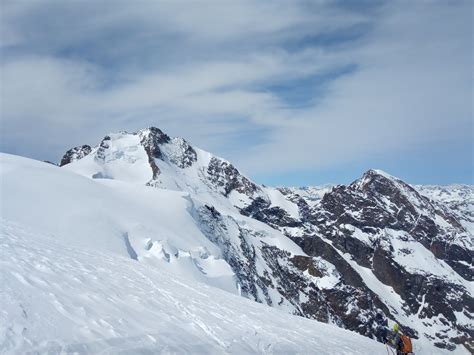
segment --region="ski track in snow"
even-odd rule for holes
[[[197,282],[183,279],[124,257],[71,246],[50,237],[36,234],[18,224],[3,220],[0,238],[1,262],[0,282],[2,286],[0,293],[0,352],[14,354],[32,351],[42,353],[201,353],[212,354],[233,353],[237,354],[252,353],[351,354],[384,353],[384,346],[369,339],[335,327],[288,314]]]

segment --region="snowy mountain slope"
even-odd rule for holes
[[[336,325],[382,341],[384,325],[397,321],[405,332],[413,336],[417,353],[464,352],[473,336],[472,259],[472,230],[467,228],[462,216],[445,202],[430,200],[404,182],[381,171],[371,170],[351,185],[310,189],[278,189],[257,185],[243,175],[229,162],[192,146],[183,139],[170,137],[154,127],[133,133],[108,134],[96,147],[80,146],[67,151],[62,168],[5,155],[1,155],[2,189],[7,191],[3,210],[9,219],[71,245],[134,260],[149,268],[163,270],[193,282],[198,281],[298,315]]]
[[[192,146],[181,138],[171,138],[155,127],[134,133],[110,134],[86,156],[62,167],[94,179],[107,178],[189,193],[187,199],[193,204],[192,215],[203,234],[219,248],[223,257],[234,273],[238,290],[245,296],[292,313],[335,324],[381,341],[384,323],[396,321],[427,351],[432,352],[442,349],[461,351],[473,336],[471,320],[473,316],[472,279],[472,231],[460,220],[461,216],[444,203],[430,200],[402,181],[381,171],[371,170],[351,185],[320,189],[276,189],[256,185],[243,175],[230,163]],[[291,252],[275,244],[270,247],[259,231],[263,227],[248,225],[252,219],[263,222],[275,231],[279,231],[300,246],[299,252]],[[281,234],[272,240],[283,241]]]
[[[172,191],[153,189],[142,186],[107,180],[91,180],[51,165],[13,156],[1,154],[2,198],[2,217],[28,226],[41,233],[52,235],[71,244],[129,257],[139,258],[157,264],[166,269],[173,268],[181,274],[190,274],[204,278],[211,284],[217,282],[226,289],[231,290],[235,289],[232,273],[221,258],[219,249],[204,236],[187,210],[190,204],[184,193]],[[212,280],[211,272],[205,273],[207,266],[213,268],[209,261],[200,257],[208,254],[214,256],[216,265],[229,275],[226,283],[221,280]],[[176,259],[173,265],[167,261],[166,254]]]
[[[426,185],[417,185],[413,187],[422,194],[432,200],[443,204],[449,207],[457,216],[461,224],[473,234],[474,234],[474,186],[470,185],[450,185],[446,186]]]
[[[351,354],[384,353],[384,346],[369,339],[335,327],[293,316],[191,280],[181,278],[157,268],[153,268],[126,257],[97,250],[80,248],[56,237],[46,236],[19,224],[2,220],[0,239],[1,270],[0,275],[0,305],[0,353],[102,353],[106,354],[129,353],[200,353],[213,354],[232,353],[239,354],[250,353]]]
[[[42,233],[48,234],[72,244],[130,257],[160,268],[213,285],[234,293],[251,292],[256,299],[277,297],[278,293],[271,295],[257,286],[249,284],[248,279],[255,277],[254,272],[264,274],[267,268],[260,254],[260,248],[277,248],[287,253],[304,255],[300,248],[278,232],[262,223],[239,214],[221,215],[217,225],[206,225],[206,218],[214,211],[196,199],[192,199],[188,193],[157,188],[110,179],[89,179],[51,165],[2,153],[0,157],[1,165],[3,218],[25,224]],[[245,273],[241,267],[232,269],[229,263],[242,265],[246,262],[242,249],[250,249],[254,268]],[[225,229],[225,233],[218,242],[216,233],[210,235],[207,230],[212,227]],[[281,302],[280,307],[289,307],[285,302]],[[280,296],[273,301],[281,301]],[[253,234],[259,234],[257,240]]]
[[[304,199],[305,202],[312,208],[317,202],[321,200],[326,193],[331,191],[334,185],[328,184],[327,185],[317,186],[295,187],[280,187],[279,190],[284,194],[288,196],[289,195],[295,194]]]

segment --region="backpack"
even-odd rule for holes
[[[403,343],[403,348],[400,350],[404,353],[412,353],[413,350],[412,345],[411,339],[409,336],[405,335],[401,335],[400,337]]]

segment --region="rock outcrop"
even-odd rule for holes
[[[72,148],[66,152],[62,158],[60,164],[59,162],[59,166],[63,166],[70,163],[75,161],[81,159],[91,153],[92,149],[89,145],[81,145],[83,146],[79,146]]]

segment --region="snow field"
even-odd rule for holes
[[[2,220],[0,240],[1,255],[0,292],[0,353],[13,353],[37,352],[44,353],[192,353],[221,354],[225,353],[244,354],[250,353],[281,354],[295,353],[306,354],[376,354],[385,352],[383,345],[354,333],[328,325],[291,315],[191,280],[180,277],[122,256],[69,245],[49,236],[41,235],[18,224]]]

